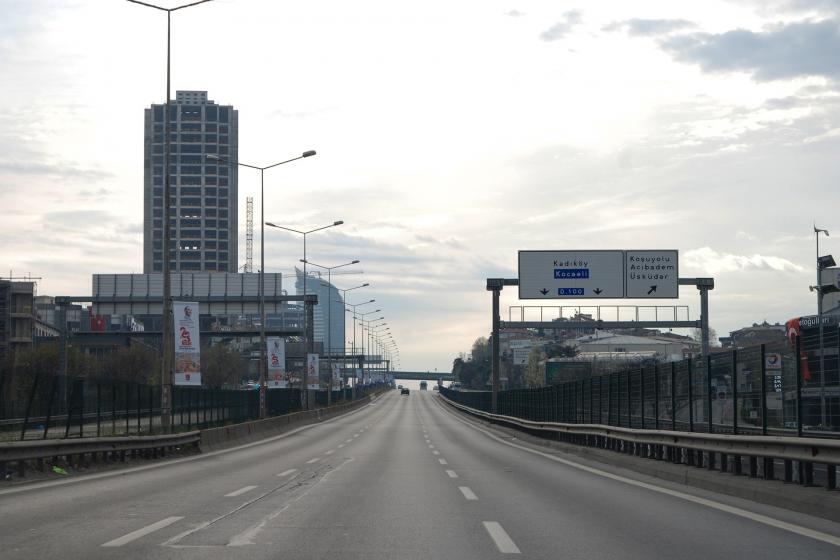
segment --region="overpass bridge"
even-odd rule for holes
[[[394,376],[395,379],[406,380],[417,380],[436,381],[439,379],[446,381],[454,381],[455,379],[454,375],[450,372],[428,372],[430,371],[423,372],[401,371],[390,371],[389,373]]]

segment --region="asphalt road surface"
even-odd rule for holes
[[[4,560],[20,558],[235,558],[474,559],[509,557],[565,559],[737,558],[778,559],[840,559],[840,527],[828,521],[653,479],[611,467],[585,464],[573,456],[537,448],[483,426],[445,406],[437,393],[413,391],[408,397],[392,391],[358,411],[263,442],[230,450],[140,467],[0,489],[0,555]]]

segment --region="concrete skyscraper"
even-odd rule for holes
[[[238,115],[231,105],[218,105],[207,99],[207,91],[178,91],[170,106],[170,172],[171,198],[170,213],[171,233],[170,258],[172,272],[214,271],[233,272],[238,271],[238,173],[236,165],[223,165],[206,157],[210,153],[234,162],[238,160]],[[144,173],[144,273],[162,272],[163,266],[164,113],[165,104],[155,104],[145,110]]]

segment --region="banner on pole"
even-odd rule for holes
[[[332,363],[332,387],[333,391],[341,390],[341,384],[340,365],[337,363]]]
[[[271,389],[278,388],[287,388],[289,384],[285,365],[286,361],[285,346],[285,339],[278,337],[271,337],[266,339],[267,347],[267,388]]]
[[[306,376],[307,380],[307,389],[314,390],[320,390],[319,367],[319,354],[307,354],[307,372]]]
[[[198,323],[198,316],[199,304],[195,302],[182,302],[174,301],[173,306],[173,329],[175,349],[174,378],[174,385],[201,386],[200,350],[200,335]]]

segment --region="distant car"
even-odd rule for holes
[[[423,391],[427,390],[427,382],[425,381],[421,381],[420,386],[420,390]]]
[[[409,389],[410,388],[404,387],[402,388],[401,389],[401,395],[408,395],[410,394]]]
[[[434,391],[438,391],[439,389],[438,385],[434,385],[433,388]]]
[[[402,385],[398,385],[397,388],[401,390],[403,389],[403,386]]]

